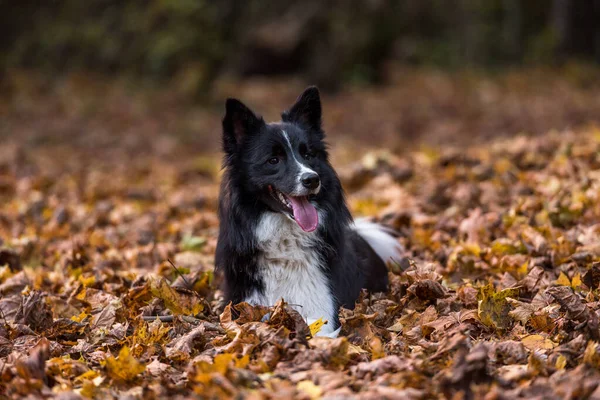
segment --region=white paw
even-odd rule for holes
[[[339,328],[333,331],[329,332],[322,330],[317,333],[316,336],[323,337],[336,338],[338,337],[341,330],[341,327],[339,327]]]

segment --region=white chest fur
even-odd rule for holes
[[[256,292],[250,295],[245,301],[254,304],[272,306],[282,298],[299,312],[309,323],[319,318],[329,321],[319,333],[323,335],[329,335],[334,332],[333,323],[336,312],[332,295],[327,279],[321,265],[317,250],[318,246],[322,244],[315,232],[309,233],[302,231],[297,223],[282,214],[269,212],[264,214],[259,223],[255,232],[258,247],[261,251],[258,261],[259,272],[265,285],[263,294]]]

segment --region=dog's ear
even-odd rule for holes
[[[238,100],[230,98],[226,100],[226,113],[223,122],[223,148],[226,153],[230,154],[235,152],[246,136],[250,135],[258,131],[264,123],[263,119],[257,116],[246,106]]]
[[[295,122],[320,132],[321,126],[322,110],[319,89],[315,86],[310,86],[301,94],[294,105],[287,111],[282,114],[282,120],[285,122]]]

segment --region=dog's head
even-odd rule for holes
[[[273,211],[282,213],[295,220],[304,231],[311,232],[318,227],[318,209],[326,194],[329,185],[335,185],[335,174],[329,164],[321,122],[321,105],[319,92],[316,87],[309,87],[301,95],[290,109],[282,114],[282,122],[267,123],[237,99],[228,99],[226,103],[226,114],[223,120],[223,148],[226,155],[225,162],[230,174],[239,178],[238,183],[244,185],[245,192],[255,197]]]

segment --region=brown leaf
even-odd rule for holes
[[[190,358],[194,355],[194,351],[200,351],[206,342],[204,337],[205,329],[204,325],[200,325],[187,333],[168,344],[166,350],[166,356],[170,359],[184,360]]]
[[[51,326],[53,322],[52,313],[49,306],[45,300],[45,296],[42,292],[34,291],[23,297],[22,302],[15,316],[15,322],[27,325],[36,332],[40,332],[45,330]]]
[[[117,313],[115,305],[112,303],[97,312],[92,314],[92,318],[90,324],[91,329],[103,328],[107,328],[111,327],[114,323],[116,319],[116,313]]]
[[[496,359],[498,363],[507,365],[510,364],[517,364],[524,363],[527,359],[527,353],[522,343],[515,341],[511,340],[507,340],[495,344],[494,348],[494,354]]]
[[[166,307],[175,314],[179,314],[195,316],[204,310],[204,305],[200,297],[194,292],[180,288],[173,288],[163,279],[151,280],[151,291],[154,296],[164,301]]]
[[[280,300],[275,306],[267,323],[271,326],[278,327],[283,326],[295,334],[298,339],[309,337],[310,330],[304,319],[297,311],[285,303],[284,301]]]
[[[19,360],[16,365],[18,375],[25,379],[30,379],[45,380],[45,364],[50,356],[50,342],[43,337],[32,350],[27,358],[23,361]]]
[[[394,373],[400,371],[411,369],[409,361],[396,355],[392,355],[369,362],[363,362],[351,368],[352,373],[359,379],[367,379],[367,377],[381,376],[382,374],[389,373]]]
[[[488,348],[485,344],[481,343],[468,351],[464,348],[460,349],[455,356],[454,363],[450,370],[444,371],[444,375],[441,382],[442,389],[447,396],[458,391],[465,390],[468,397],[471,392],[472,388],[471,384],[485,382],[490,378],[487,370]]]
[[[599,324],[599,319],[595,312],[590,311],[581,298],[577,296],[570,287],[562,286],[552,287],[547,289],[547,291],[561,306],[567,313],[567,318],[577,321],[581,323],[586,323],[586,326],[592,338],[598,339],[600,337]]]
[[[587,270],[582,279],[583,283],[589,288],[593,290],[598,288],[600,285],[600,262],[596,262],[592,264],[591,268]]]
[[[46,336],[50,338],[59,338],[71,341],[74,341],[88,333],[87,331],[88,325],[87,323],[80,323],[70,319],[62,318],[54,321],[52,325],[46,333]]]
[[[419,281],[412,284],[407,290],[410,293],[422,300],[436,300],[442,298],[446,295],[446,291],[442,285],[438,282],[427,279]]]
[[[237,304],[233,307],[239,315],[236,319],[236,323],[243,324],[249,322],[257,322],[262,320],[265,315],[269,313],[269,308],[267,307],[250,305],[249,303],[244,302]]]
[[[17,272],[22,270],[21,260],[19,254],[15,250],[7,248],[0,248],[0,266],[8,265],[12,272]]]

